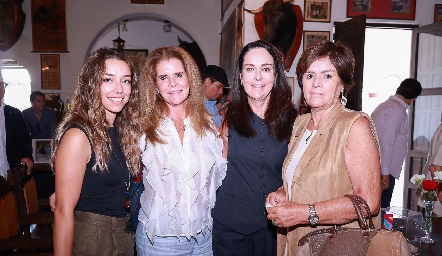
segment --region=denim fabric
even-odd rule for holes
[[[152,245],[146,234],[146,229],[143,223],[139,222],[136,232],[136,240],[137,256],[154,256],[158,255],[167,256],[186,256],[190,255],[207,256],[213,256],[212,247],[212,234],[208,232],[204,235],[200,232],[195,239],[193,236],[190,240],[183,236],[178,238],[174,236],[166,237],[162,237],[156,236]]]

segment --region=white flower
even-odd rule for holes
[[[416,174],[412,176],[410,180],[411,183],[414,184],[421,184],[424,179],[425,179],[425,175],[423,174]]]
[[[438,171],[434,173],[434,177],[433,180],[439,183],[442,182],[442,171]]]

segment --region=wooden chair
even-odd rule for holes
[[[15,194],[13,191],[13,187],[2,177],[0,177],[0,239],[7,239],[16,236],[19,232],[18,209]]]
[[[47,211],[41,211],[37,195],[37,191],[33,174],[27,175],[24,168],[12,168],[8,173],[8,181],[16,200],[16,207],[15,213],[18,218],[19,231],[17,235],[4,239],[0,239],[0,250],[9,250],[14,249],[18,250],[23,249],[46,248],[53,248],[52,229],[53,212]],[[30,227],[33,224],[37,224],[31,234]]]

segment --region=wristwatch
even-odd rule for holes
[[[311,226],[316,226],[319,220],[319,218],[316,213],[316,210],[314,204],[309,204],[309,209],[310,217],[309,215],[308,220]]]

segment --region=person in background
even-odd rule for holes
[[[346,227],[359,227],[356,211],[350,199],[344,196],[348,194],[358,195],[366,200],[372,213],[377,216],[374,220],[375,227],[380,228],[379,204],[380,198],[380,157],[375,127],[370,117],[364,113],[350,110],[345,108],[346,101],[344,96],[352,87],[355,61],[351,50],[340,42],[334,43],[323,39],[310,45],[305,49],[298,62],[296,69],[298,83],[302,90],[305,101],[312,111],[296,119],[282,171],[284,186],[269,194],[266,201],[268,217],[279,228],[278,241],[278,255],[298,255],[298,242],[301,237],[314,230],[326,228],[334,224],[342,224]]]
[[[432,137],[429,147],[429,151],[427,156],[427,160],[423,170],[423,174],[425,174],[427,179],[431,179],[434,177],[434,173],[438,171],[442,171],[442,122],[435,131]],[[442,216],[442,195],[441,184],[438,191],[438,197],[439,201],[435,201],[433,209],[433,213],[440,217]],[[418,205],[423,207],[422,201],[419,196]]]
[[[202,84],[198,68],[192,57],[180,47],[166,47],[157,49],[150,53],[145,63],[139,85],[147,89],[147,95],[141,100],[146,104],[142,108],[143,121],[142,126],[144,133],[140,140],[140,146],[142,153],[144,191],[140,199],[139,223],[136,232],[137,256],[153,255],[212,255],[212,223],[211,210],[215,204],[215,191],[221,184],[226,172],[226,160],[222,155],[222,140],[219,136],[218,129],[204,106],[204,92],[201,88]]]
[[[55,112],[45,106],[45,97],[43,93],[39,91],[33,91],[30,96],[30,101],[33,106],[22,111],[23,116],[25,120],[32,139],[51,139],[57,125],[57,120]]]
[[[381,208],[389,207],[391,200],[395,183],[395,179],[399,179],[407,150],[407,145],[409,126],[407,110],[409,106],[413,103],[420,94],[422,90],[421,84],[415,79],[409,78],[402,81],[400,85],[396,90],[396,94],[389,97],[386,101],[382,103],[372,112],[371,116],[375,124],[380,143],[381,161],[381,186],[383,190],[381,200]]]
[[[33,91],[30,96],[30,101],[33,106],[22,111],[23,116],[25,120],[27,127],[32,139],[52,139],[52,137],[57,125],[57,120],[55,112],[49,108],[45,107],[45,97],[43,93],[39,91]],[[48,198],[55,190],[55,182],[53,174],[48,169],[47,172],[41,171],[35,172],[35,178],[38,195],[39,198]]]
[[[236,63],[231,91],[231,98],[226,108],[221,128],[225,147],[223,154],[227,155],[228,160],[226,177],[217,193],[216,203],[212,213],[214,219],[213,236],[214,255],[263,255],[267,256],[276,254],[276,229],[266,217],[266,210],[264,204],[267,194],[282,186],[281,168],[286,154],[293,123],[297,115],[297,111],[292,101],[291,89],[286,79],[283,65],[276,49],[270,44],[264,41],[256,41],[248,44],[243,48]]]
[[[7,171],[12,168],[16,167],[25,166],[28,174],[30,174],[34,164],[32,154],[32,141],[21,112],[17,109],[4,103],[4,97],[7,84],[3,81],[3,77],[0,69],[0,138],[0,175],[6,179],[7,179]]]
[[[226,72],[220,67],[215,65],[208,65],[206,69],[202,75],[202,81],[204,88],[205,99],[204,101],[207,111],[211,114],[214,121],[218,127],[220,127],[222,118],[220,114],[218,109],[217,104],[223,93],[223,88],[228,86],[228,80]]]
[[[122,52],[115,49],[101,48],[90,55],[83,66],[78,78],[78,83],[72,99],[72,105],[57,128],[54,140],[54,152],[51,160],[55,174],[56,198],[54,229],[54,255],[134,255],[134,235],[125,231],[127,195],[130,175],[136,176],[140,168],[140,152],[138,142],[141,131],[140,118],[140,95],[137,75],[134,71],[134,66],[129,57]]]

